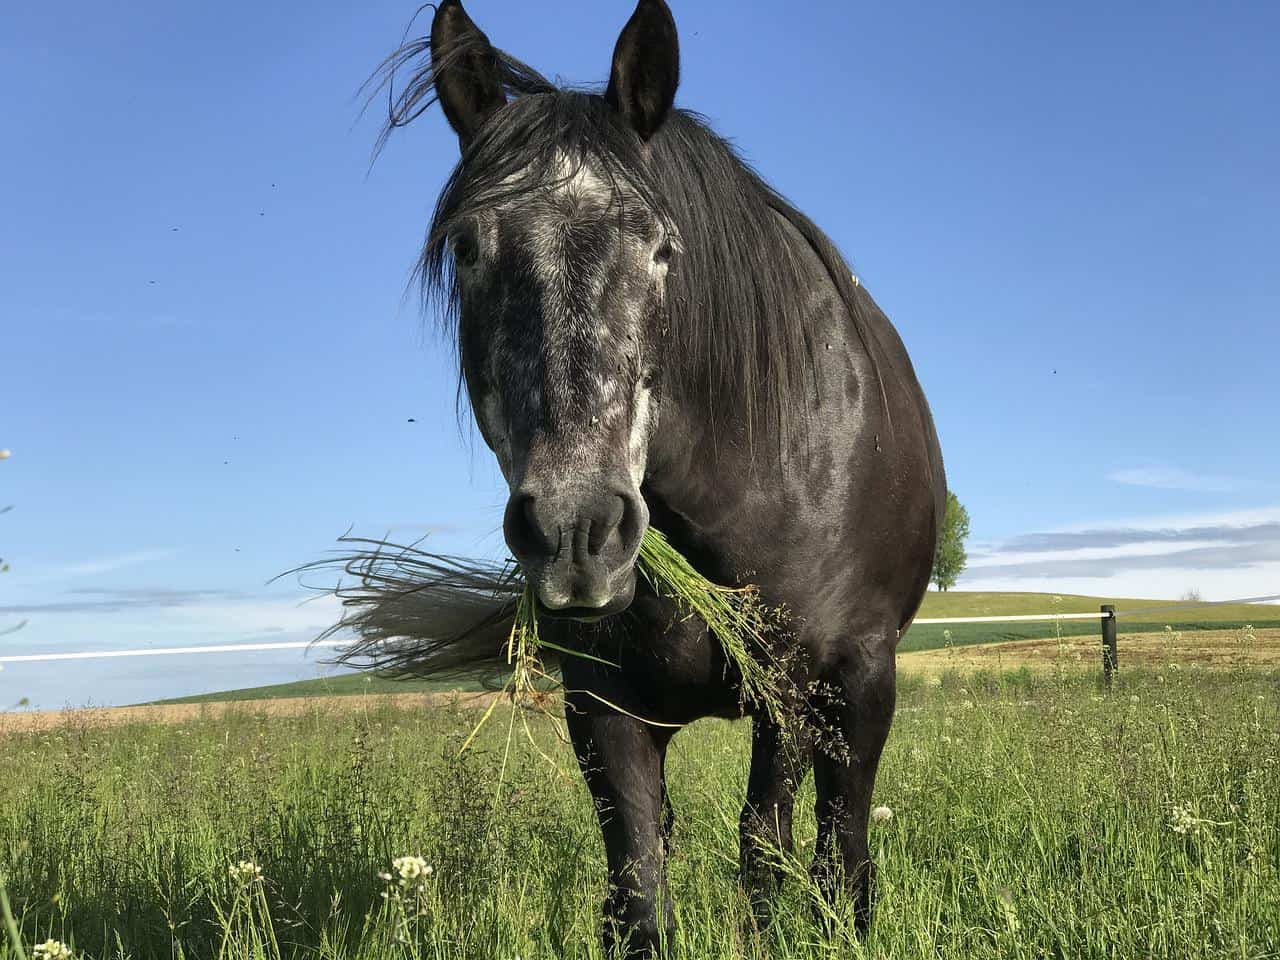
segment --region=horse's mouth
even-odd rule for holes
[[[594,623],[623,612],[629,608],[634,598],[635,590],[635,576],[634,571],[624,581],[608,602],[601,606],[567,606],[554,609],[546,606],[539,597],[536,601],[538,615],[558,620],[567,620],[585,623]]]

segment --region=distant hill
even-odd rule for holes
[[[1072,613],[1098,611],[1101,604],[1113,604],[1119,613],[1146,608],[1159,608],[1161,613],[1149,615],[1133,614],[1134,619],[1175,619],[1178,623],[1223,622],[1280,621],[1280,604],[1241,604],[1214,606],[1199,605],[1193,601],[1181,601],[1104,597],[1026,592],[935,591],[930,590],[924,599],[919,617],[995,616],[1055,612]]]
[[[1119,630],[1123,633],[1160,632],[1167,626],[1179,631],[1235,629],[1247,623],[1256,626],[1280,626],[1280,605],[1263,604],[1203,605],[1195,602],[1129,598],[1115,598],[1023,592],[929,591],[917,618],[1000,616],[1025,614],[1098,612],[1102,603],[1116,606]],[[899,652],[905,652],[991,642],[1100,634],[1100,623],[1092,621],[1053,621],[1022,624],[967,624],[945,625],[919,624],[912,626],[899,644]]]
[[[1192,602],[1019,592],[929,591],[917,617],[924,618],[994,616],[1027,614],[1097,612],[1103,603],[1113,604],[1121,615],[1118,624],[1121,633],[1162,631],[1166,625],[1181,631],[1237,628],[1248,622],[1256,626],[1280,626],[1280,605],[1247,605],[1199,606]],[[320,679],[212,693],[158,702],[165,703],[225,702],[312,696],[336,696],[480,689],[478,684],[414,680],[395,680],[367,673],[351,673]],[[900,652],[934,649],[950,644],[957,646],[1000,641],[1100,634],[1100,625],[1093,621],[1066,621],[1023,624],[1000,624],[914,625],[899,643]],[[1159,612],[1143,613],[1143,608],[1157,608]]]

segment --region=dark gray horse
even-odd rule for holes
[[[604,937],[636,954],[651,952],[671,929],[663,859],[672,816],[664,781],[664,756],[675,727],[705,716],[755,714],[748,791],[741,822],[743,880],[762,906],[776,881],[769,850],[790,851],[794,790],[813,765],[819,829],[813,872],[830,896],[849,890],[863,928],[869,922],[875,877],[866,842],[871,791],[895,702],[895,646],[926,590],[945,496],[944,469],[930,413],[900,338],[823,233],[767,185],[696,115],[672,108],[678,81],[678,35],[664,0],[641,0],[617,42],[605,94],[560,89],[490,44],[457,0],[444,0],[435,12],[430,38],[405,45],[387,61],[387,73],[427,57],[393,105],[388,132],[438,101],[461,144],[461,160],[439,199],[420,264],[425,285],[440,296],[457,331],[463,381],[475,418],[511,489],[504,533],[561,644],[601,654],[620,666],[564,657],[568,728],[600,818],[611,876]],[[713,635],[637,582],[635,563],[641,537],[651,521],[710,579],[728,584],[752,583],[790,619],[777,642],[792,651],[793,688],[810,691],[810,721],[791,736],[741,696],[739,676]]]

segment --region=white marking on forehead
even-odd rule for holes
[[[575,160],[563,151],[557,151],[552,167],[553,175],[557,183],[557,192],[563,194],[567,193],[575,196],[597,200],[604,204],[610,201],[613,192],[608,184],[586,160]]]
[[[606,205],[612,198],[613,192],[609,183],[599,175],[591,163],[586,159],[576,160],[562,150],[557,150],[548,170],[550,181],[546,186],[549,192],[559,195],[571,194],[578,197],[592,199]],[[498,193],[515,189],[531,183],[530,167],[522,168],[504,177],[498,184]],[[513,199],[501,204],[500,208],[521,200]]]
[[[579,207],[603,209],[612,201],[612,193],[607,184],[587,162],[573,159],[560,151],[551,165],[549,190],[555,199],[539,207],[529,227],[533,270],[542,288],[544,308],[551,320],[545,328],[551,351],[567,351],[577,338],[594,339],[596,344],[602,344],[610,333],[594,314],[583,314],[587,304],[598,304],[604,293],[605,272],[600,265],[573,255],[568,245],[574,229],[574,220]]]

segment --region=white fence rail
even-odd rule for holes
[[[7,664],[92,660],[138,657],[177,656],[273,651],[297,649],[302,650],[318,647],[338,648],[346,645],[348,641],[336,640],[316,641],[206,645],[202,646],[141,648],[122,650],[90,651],[0,656],[0,665]],[[914,624],[926,625],[1029,622],[1075,620],[1114,619],[1114,611],[1104,610],[1096,613],[1039,614],[979,617],[921,618],[914,620]]]
[[[1098,612],[1076,613],[1054,613],[974,617],[916,618],[912,625],[946,625],[957,624],[1050,622],[1080,620],[1099,620],[1101,625],[1104,674],[1109,679],[1117,664],[1116,637],[1116,621],[1118,616],[1129,616],[1206,606],[1280,601],[1280,594],[1236,600],[1206,601],[1189,604],[1184,603],[1130,610],[1117,614],[1113,605],[1103,605]],[[336,648],[345,646],[348,641],[334,640],[317,641],[210,645],[202,646],[139,648],[126,650],[94,651],[0,656],[0,665],[7,664],[91,660],[137,657],[239,653],[296,649],[303,650],[319,647]]]

